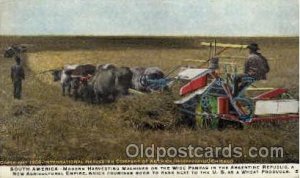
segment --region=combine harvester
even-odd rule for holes
[[[203,128],[223,128],[229,124],[240,127],[244,125],[250,125],[257,122],[266,122],[294,120],[298,120],[298,101],[290,96],[287,89],[281,88],[271,89],[273,88],[249,88],[255,81],[253,78],[249,77],[242,78],[243,89],[239,91],[234,91],[234,77],[236,74],[236,68],[233,73],[227,71],[226,64],[223,72],[220,73],[217,54],[218,55],[224,51],[231,48],[243,49],[247,47],[246,45],[223,44],[214,42],[214,55],[212,58],[210,53],[209,60],[205,61],[210,63],[209,68],[188,68],[182,71],[177,76],[178,80],[185,81],[185,85],[181,87],[180,91],[181,99],[174,102],[179,106],[179,107],[185,119],[192,119],[197,126]],[[253,90],[268,90],[253,97],[245,96],[245,91],[250,89]],[[210,46],[210,51],[212,51],[213,43],[202,43],[203,46]],[[222,49],[217,53],[217,47],[222,47]]]

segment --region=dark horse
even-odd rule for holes
[[[19,55],[23,52],[26,52],[27,50],[27,48],[26,47],[21,45],[16,45],[14,44],[9,47],[5,49],[4,53],[4,57],[7,58],[11,58],[17,55]]]

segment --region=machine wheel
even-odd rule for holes
[[[213,99],[208,96],[202,96],[200,102],[198,101],[196,108],[196,116],[195,118],[196,122],[196,126],[199,128],[205,128],[203,129],[210,128],[217,128],[218,122],[218,118],[214,115],[216,104]],[[205,113],[207,114],[204,114]]]

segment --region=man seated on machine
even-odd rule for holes
[[[235,97],[239,95],[240,92],[255,81],[262,80],[266,80],[266,75],[269,71],[270,70],[269,65],[267,60],[262,54],[258,52],[259,48],[257,43],[252,43],[247,46],[249,50],[249,55],[245,63],[244,68],[244,72],[243,74],[239,74],[234,77],[234,89],[233,94]]]

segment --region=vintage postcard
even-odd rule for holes
[[[257,178],[274,177],[299,177],[299,0],[29,0],[0,0],[0,178],[28,177],[32,178],[97,177],[235,177],[253,177]]]

